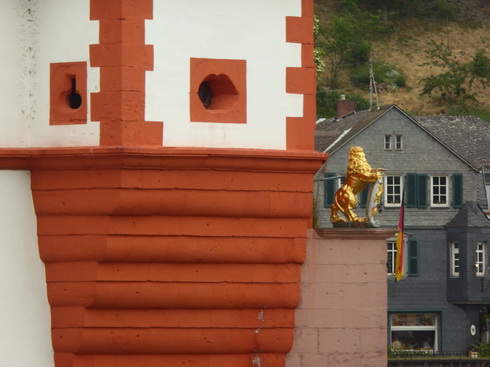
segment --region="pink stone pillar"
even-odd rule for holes
[[[394,234],[394,230],[374,229],[325,229],[309,231],[307,243],[307,257],[302,269],[301,292],[300,306],[296,311],[296,325],[294,345],[287,358],[286,367],[338,367],[353,366],[376,367],[386,365],[387,301],[386,258],[386,239]]]

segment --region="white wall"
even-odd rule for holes
[[[27,99],[30,81],[28,75],[25,71],[32,60],[26,57],[27,48],[23,43],[28,33],[27,26],[27,22],[20,22],[22,14],[21,4],[26,1],[6,0],[0,0],[0,32],[1,36],[0,51],[0,146],[27,146],[29,142],[27,110],[29,109]]]
[[[301,67],[301,48],[299,44],[286,43],[286,16],[301,16],[301,0],[250,0],[246,1],[232,0],[188,0],[184,1],[154,0],[154,19],[146,21],[146,43],[154,45],[155,56],[154,71],[146,73],[146,121],[164,121],[164,146],[193,146],[286,149],[286,116],[302,116],[302,96],[286,94],[286,67]],[[190,122],[189,93],[191,58],[243,59],[247,61],[247,124]]]
[[[2,37],[0,44],[0,122],[0,147],[72,146],[82,145],[98,145],[99,137],[99,124],[91,121],[87,125],[49,126],[49,81],[50,63],[57,62],[89,61],[89,44],[98,43],[98,22],[89,20],[89,0],[0,0],[0,30]],[[89,68],[88,88],[91,93],[99,90],[98,68]]]
[[[50,312],[47,296],[44,265],[40,259],[38,250],[36,228],[36,219],[34,211],[30,186],[30,173],[26,171],[0,171],[0,244],[0,366],[11,367],[54,367],[53,352],[51,343]]]
[[[301,67],[301,45],[286,42],[286,16],[301,16],[301,0],[227,0],[188,0],[184,1],[154,0],[154,18],[146,22],[146,43],[155,45],[155,70],[147,72],[146,121],[164,121],[164,146],[187,146],[286,149],[286,116],[302,116],[302,95],[286,94],[286,67]],[[55,62],[89,61],[89,44],[98,44],[98,22],[89,20],[90,0],[0,0],[0,31],[2,35],[0,46],[0,147],[94,146],[99,144],[99,123],[90,121],[85,125],[49,126],[49,64]],[[247,124],[217,123],[190,123],[189,109],[190,57],[199,58],[240,59],[247,61]],[[97,92],[99,88],[99,68],[89,68],[88,92]]]

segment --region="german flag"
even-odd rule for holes
[[[402,199],[399,218],[397,239],[396,244],[397,252],[395,266],[395,276],[396,282],[403,278],[405,273],[404,264],[404,210],[405,204],[404,191],[402,194]]]

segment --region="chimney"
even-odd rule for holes
[[[337,102],[337,113],[335,117],[340,118],[350,113],[354,112],[355,108],[356,102],[352,100],[347,100],[345,99],[345,95],[341,95],[339,100]]]

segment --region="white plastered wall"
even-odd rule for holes
[[[188,0],[184,1],[154,0],[154,19],[146,21],[146,43],[154,45],[155,60],[154,71],[146,72],[146,121],[164,121],[164,146],[187,146],[280,149],[286,149],[286,116],[296,117],[302,116],[303,106],[302,95],[286,94],[286,67],[301,67],[301,44],[286,43],[286,16],[301,16],[301,0],[250,0],[246,1],[232,0]],[[190,58],[240,59],[247,61],[247,124],[190,122],[189,92],[190,78]]]
[[[54,367],[51,337],[50,309],[48,305],[44,265],[39,256],[36,229],[36,217],[34,211],[30,186],[30,171],[0,171],[0,244],[0,289],[1,293],[0,308],[0,366],[11,367]]]
[[[0,44],[0,81],[0,147],[92,146],[99,144],[99,123],[88,121],[86,125],[49,126],[49,83],[50,63],[84,61],[89,62],[89,44],[98,43],[98,22],[89,20],[90,0],[0,0],[0,30],[2,37]],[[99,68],[88,68],[88,92],[97,92],[99,88]]]
[[[32,61],[23,54],[27,51],[23,43],[27,25],[21,22],[22,10],[20,5],[24,1],[8,0],[0,0],[0,32],[1,36],[0,51],[0,147],[11,146],[28,146],[29,142],[27,110],[28,106],[27,97],[31,78],[23,71],[29,68]]]

